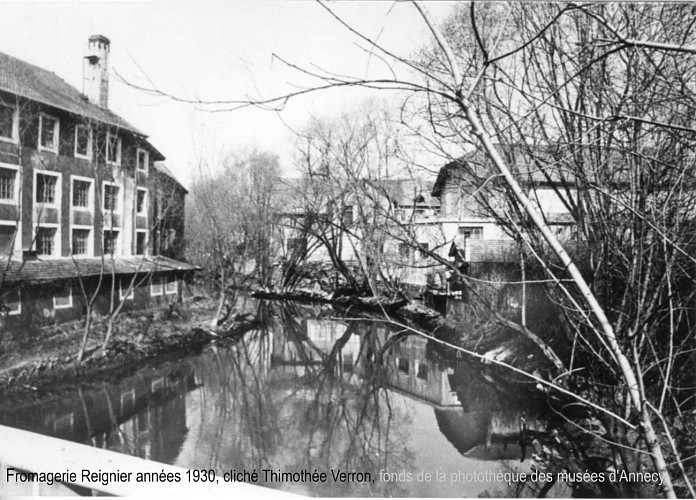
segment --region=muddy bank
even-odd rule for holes
[[[232,341],[259,324],[253,314],[241,314],[234,320],[226,324],[222,332],[211,332],[208,326],[215,310],[215,302],[207,300],[172,318],[163,312],[127,315],[121,318],[113,342],[105,352],[101,352],[104,325],[97,322],[83,362],[78,364],[75,360],[82,332],[80,324],[57,326],[53,338],[42,338],[26,342],[25,351],[33,351],[34,356],[14,357],[0,352],[0,393],[43,392],[61,384],[87,379],[106,379],[122,375],[150,363],[199,351],[212,341]],[[395,321],[432,334],[438,338],[485,356],[512,363],[530,371],[543,365],[541,355],[534,353],[535,347],[517,334],[506,332],[499,328],[473,331],[467,327],[447,322],[441,314],[416,302],[407,303],[405,299],[381,300],[371,297],[340,296],[334,297],[302,291],[294,294],[280,294],[268,292],[256,292],[252,294],[254,298],[328,304],[334,307],[338,316],[358,316],[383,319],[387,316]],[[436,343],[434,347],[445,358],[458,357],[457,353]],[[510,374],[501,371],[500,376],[507,379]],[[489,372],[499,371],[493,365]]]
[[[3,397],[30,392],[38,394],[46,392],[62,384],[83,380],[97,381],[118,377],[140,368],[147,363],[156,363],[197,352],[211,342],[231,342],[259,324],[255,317],[246,315],[227,324],[224,331],[211,331],[207,325],[210,320],[207,304],[177,318],[165,318],[150,314],[134,314],[123,317],[113,340],[105,352],[100,348],[103,337],[103,325],[97,322],[84,359],[80,364],[75,361],[81,336],[80,325],[62,325],[55,327],[53,334],[36,341],[42,348],[31,347],[39,354],[30,355],[26,346],[10,346],[5,349],[16,352],[4,353],[0,373],[0,393]]]

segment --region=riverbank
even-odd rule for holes
[[[215,311],[215,302],[207,298],[201,297],[175,309],[150,310],[123,314],[118,320],[112,342],[104,352],[101,348],[106,334],[106,318],[95,318],[86,348],[85,359],[79,364],[76,360],[83,333],[83,321],[53,326],[30,332],[16,340],[5,342],[0,353],[0,394],[7,396],[14,393],[45,392],[61,384],[83,379],[97,380],[117,377],[139,368],[145,363],[188,354],[195,352],[214,340],[220,341],[240,335],[257,324],[252,317],[231,324],[227,332],[219,333],[209,331],[209,322]]]
[[[76,358],[83,333],[83,322],[58,325],[22,335],[20,339],[5,343],[0,352],[0,394],[32,392],[40,393],[61,384],[86,379],[117,377],[140,367],[144,363],[197,351],[212,341],[222,340],[219,333],[210,331],[209,324],[216,311],[216,302],[204,297],[200,297],[174,310],[168,308],[123,314],[118,321],[113,341],[105,352],[101,348],[106,330],[106,318],[95,318],[86,351],[86,359],[78,364]],[[326,304],[336,308],[339,315],[355,315],[369,318],[379,314],[379,320],[389,319],[421,331],[430,332],[437,338],[481,355],[485,359],[512,363],[530,372],[544,368],[543,359],[530,342],[501,328],[473,331],[471,326],[448,322],[441,314],[417,302],[407,302],[401,299],[391,300],[347,296],[333,297],[319,296],[308,292],[288,295],[256,292],[253,297],[264,300],[286,300],[297,302]],[[257,324],[253,315],[240,316],[239,320],[231,322],[222,337],[237,337]],[[461,355],[436,343],[435,347],[445,359]],[[499,371],[494,363],[490,368],[491,373]],[[508,379],[511,374],[501,371],[501,375]]]

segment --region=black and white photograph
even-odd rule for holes
[[[431,498],[696,498],[696,1],[666,2],[284,0],[0,1],[0,498],[96,496],[209,498],[394,497]]]

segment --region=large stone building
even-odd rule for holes
[[[88,52],[83,61],[83,93],[53,73],[0,52],[0,304],[2,321],[7,326],[37,326],[82,317],[89,301],[97,312],[108,312],[118,301],[128,301],[128,308],[145,307],[171,301],[181,296],[184,280],[195,268],[183,262],[183,223],[185,190],[162,164],[164,156],[147,140],[147,136],[108,108],[110,41],[102,35],[89,37]]]

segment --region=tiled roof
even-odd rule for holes
[[[21,60],[0,52],[0,90],[4,91],[72,113],[82,116],[144,136],[145,135],[122,118],[108,109],[89,102],[83,94],[54,73],[33,65]]]
[[[627,159],[636,153],[630,151],[607,147],[585,146],[578,148],[573,144],[556,143],[536,146],[523,144],[505,145],[496,145],[497,149],[519,182],[528,185],[571,185],[579,179],[584,183],[591,182],[603,185],[624,186],[628,180]],[[475,186],[480,186],[485,181],[499,175],[484,150],[477,150],[452,161],[441,168],[432,190],[432,196],[440,197],[448,181]],[[646,157],[650,162],[657,159]]]
[[[101,257],[76,259],[66,258],[43,260],[30,260],[24,261],[0,259],[0,284],[16,282],[36,283],[84,277],[115,274],[119,275],[126,274],[177,271],[191,271],[200,269],[198,267],[161,256],[147,257],[115,257],[112,261],[111,257],[105,257],[102,263]]]
[[[166,166],[163,162],[157,161],[154,164],[155,170],[167,176],[186,192],[188,195],[188,190],[180,183],[176,177]]]
[[[432,181],[410,178],[412,179],[392,179],[364,180],[365,185],[370,186],[378,193],[388,198],[390,202],[399,207],[423,207],[438,208],[441,201],[431,195]],[[304,208],[304,198],[314,192],[310,182],[305,176],[300,178],[281,178],[277,187],[279,195],[283,197],[283,210],[287,213],[293,213],[292,206],[300,210]]]
[[[440,206],[440,200],[432,196],[433,182],[420,179],[393,179],[383,181],[385,184],[385,188],[389,193],[391,200],[396,206],[405,207],[415,207],[413,206],[436,208]]]
[[[611,148],[585,147],[580,151],[574,151],[569,145],[551,144],[544,146],[514,145],[496,145],[497,149],[519,182],[528,185],[561,185],[574,183],[578,172],[587,177],[586,181],[604,184],[619,185],[626,182],[625,157],[627,153]],[[448,181],[475,186],[479,186],[489,179],[499,177],[499,173],[483,150],[477,150],[447,164],[440,169],[431,195],[439,197]],[[586,165],[580,171],[575,163],[579,157]]]

